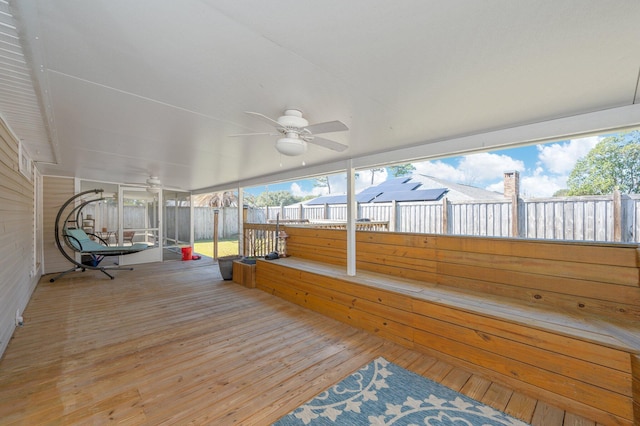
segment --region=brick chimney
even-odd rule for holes
[[[504,196],[508,198],[512,198],[514,196],[519,197],[519,171],[509,171],[504,173]]]

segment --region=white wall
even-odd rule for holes
[[[35,267],[36,258],[34,254],[36,237],[34,224],[35,216],[34,188],[33,179],[29,180],[20,172],[18,143],[7,128],[4,122],[0,118],[0,355],[3,354],[15,329],[16,310],[23,312],[40,277],[40,270]]]

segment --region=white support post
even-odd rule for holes
[[[193,201],[193,197],[191,193],[190,192],[187,198],[189,205],[189,224],[190,246],[194,248],[195,240],[195,223],[194,216],[195,210]]]
[[[347,171],[347,275],[352,276],[356,276],[356,224],[357,206],[355,192],[355,171],[352,160],[349,160],[349,165]]]
[[[237,198],[238,202],[238,254],[243,256],[244,252],[244,231],[243,227],[244,217],[244,207],[243,192],[243,188],[239,186],[237,190],[238,190]]]
[[[390,232],[394,232],[396,231],[397,221],[397,209],[398,209],[396,200],[392,200],[391,204],[388,228]]]

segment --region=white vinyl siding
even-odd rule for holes
[[[0,355],[4,352],[15,328],[16,309],[23,312],[38,281],[39,277],[34,269],[35,260],[35,236],[34,222],[35,216],[33,179],[29,181],[19,170],[19,144],[0,118]]]

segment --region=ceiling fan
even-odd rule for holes
[[[158,176],[150,175],[144,183],[132,183],[130,182],[126,184],[139,187],[146,188],[146,191],[152,194],[156,194],[160,192],[163,188],[168,189],[181,190],[176,187],[170,187],[164,186]]]
[[[303,154],[307,149],[307,143],[310,143],[339,152],[346,150],[348,146],[332,140],[316,136],[316,134],[345,131],[349,128],[343,123],[339,121],[333,121],[314,124],[309,125],[308,121],[302,117],[302,111],[295,109],[287,109],[282,116],[275,120],[257,112],[251,112],[247,111],[246,113],[259,119],[270,125],[274,126],[278,133],[254,133],[230,135],[232,137],[255,136],[261,135],[280,136],[284,136],[276,140],[276,148],[281,154],[289,156],[295,156]]]

